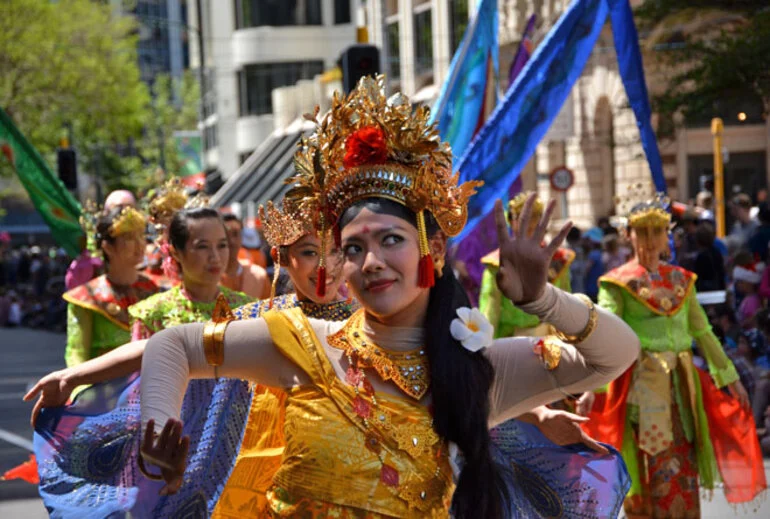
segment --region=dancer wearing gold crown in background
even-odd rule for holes
[[[320,120],[315,136],[303,141],[295,157],[297,172],[288,198],[323,236],[330,229],[345,255],[344,272],[351,291],[363,308],[342,324],[306,318],[299,309],[268,312],[262,318],[231,322],[227,319],[167,329],[149,339],[142,368],[142,419],[147,428],[141,451],[146,464],[161,467],[167,493],[176,491],[187,480],[187,442],[179,422],[180,396],[190,378],[235,377],[248,379],[284,391],[286,445],[282,461],[268,491],[263,516],[447,517],[451,508],[456,517],[501,517],[510,504],[500,468],[491,459],[488,426],[558,398],[562,391],[579,392],[607,382],[625,370],[638,354],[638,342],[631,330],[616,317],[545,283],[550,259],[569,228],[568,224],[547,246],[541,243],[554,205],[549,205],[533,237],[508,235],[501,206],[497,207],[501,262],[500,289],[505,296],[562,330],[574,345],[554,342],[535,352],[535,338],[492,339],[492,327],[476,312],[464,307],[468,300],[444,260],[447,236],[455,236],[465,224],[467,203],[475,184],[460,185],[451,172],[451,152],[428,123],[427,109],[413,107],[403,95],[384,98],[383,79],[364,78],[346,99],[335,95],[330,113]],[[455,485],[449,460],[450,441],[464,454],[464,465]],[[329,267],[324,246],[319,258],[318,296],[324,296]],[[522,226],[530,224],[532,199],[523,209]],[[154,435],[154,423],[165,424],[159,438]]]
[[[234,314],[237,319],[258,318],[270,309],[281,310],[299,307],[306,317],[330,321],[343,321],[350,317],[357,304],[339,294],[339,289],[342,283],[342,253],[331,241],[331,236],[327,236],[327,242],[324,246],[312,225],[286,203],[281,211],[268,201],[267,208],[260,207],[259,214],[265,238],[272,247],[271,253],[276,266],[273,289],[270,299],[249,304],[235,310]],[[212,516],[217,518],[255,517],[266,505],[266,494],[272,483],[272,479],[280,465],[286,443],[284,433],[284,408],[287,395],[285,391],[258,384],[252,388],[253,394],[249,416],[241,447],[233,469]],[[278,297],[273,297],[279,266],[286,269],[295,291]],[[325,296],[318,296],[317,275],[320,252],[325,246],[327,272]]]
[[[65,293],[63,297],[68,303],[67,343],[65,357],[67,366],[72,367],[103,354],[125,343],[130,340],[128,307],[156,293],[158,289],[154,282],[137,271],[137,267],[142,261],[144,254],[146,219],[141,213],[132,207],[117,207],[104,214],[92,205],[91,209],[83,219],[83,223],[95,252],[100,250],[106,264],[106,273]]]
[[[208,461],[211,451],[229,450],[229,460],[237,453],[248,406],[248,387],[239,381],[195,381],[187,388],[184,412],[193,451],[199,464],[197,470],[210,470],[211,477],[199,477],[190,483],[190,494],[159,499],[157,483],[141,476],[137,455],[139,424],[139,385],[138,374],[143,352],[143,341],[123,347],[90,362],[46,376],[24,397],[28,400],[41,393],[31,419],[36,426],[35,447],[39,463],[40,491],[49,512],[62,517],[100,518],[127,512],[137,517],[169,517],[165,510],[185,512],[207,508],[205,496],[218,492],[231,467],[231,461],[217,465]],[[168,291],[157,294],[130,308],[134,339],[146,338],[168,326],[205,321],[213,316],[217,297],[234,307],[251,301],[246,295],[218,286],[229,254],[226,233],[222,219],[215,209],[197,207],[176,211],[167,227],[170,252],[181,274],[181,283]],[[72,388],[81,384],[96,384],[82,392],[72,405],[60,408],[68,399]],[[73,488],[71,492],[61,492],[62,487]]]
[[[503,297],[497,286],[496,277],[499,267],[499,250],[495,250],[480,260],[486,266],[482,278],[479,302],[479,309],[489,320],[495,328],[495,337],[509,337],[518,335],[531,336],[544,336],[550,334],[550,330],[536,316],[528,314],[517,308],[510,301]],[[569,268],[576,254],[569,249],[560,247],[554,254],[548,272],[548,282],[565,291],[571,292]],[[518,224],[525,202],[532,192],[523,192],[510,201],[508,205],[508,221],[518,233]],[[533,208],[533,217],[538,219],[542,216],[544,209],[543,202],[536,198]],[[537,220],[534,220],[526,231],[530,236],[535,232]]]
[[[668,232],[670,224],[667,199],[659,195],[652,197],[640,186],[634,186],[627,199],[628,215],[623,221],[634,247],[635,257],[623,266],[609,272],[600,279],[599,305],[625,319],[641,340],[642,354],[632,368],[609,385],[607,393],[598,395],[591,417],[584,427],[592,436],[621,450],[634,482],[625,506],[630,517],[681,518],[700,518],[699,487],[713,489],[718,477],[724,482],[727,500],[734,503],[751,501],[766,485],[759,447],[746,393],[731,362],[712,332],[705,313],[695,297],[695,274],[660,260],[668,250]],[[707,363],[710,376],[693,365],[691,345],[694,340]],[[721,392],[715,387],[727,387],[732,397]]]

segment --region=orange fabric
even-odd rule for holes
[[[698,368],[702,391],[702,395],[717,463],[724,485],[726,499],[731,503],[749,502],[761,492],[767,488],[762,455],[751,410],[742,408],[736,399],[718,389],[708,374]]]
[[[4,473],[0,480],[8,480],[19,479],[35,485],[39,484],[38,466],[34,455],[30,455],[29,460],[16,467],[13,468]]]
[[[611,445],[620,451],[622,446],[626,417],[626,403],[630,388],[634,364],[630,367],[620,376],[609,384],[606,392],[596,394],[593,407],[588,416],[590,420],[582,425],[583,430],[590,436],[600,441]]]
[[[260,249],[247,249],[242,247],[238,253],[238,259],[244,260],[262,267],[263,268],[267,268],[267,263],[265,255]]]

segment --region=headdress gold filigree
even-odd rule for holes
[[[178,177],[174,177],[170,179],[152,196],[148,205],[148,212],[153,221],[157,223],[172,216],[178,211],[184,208],[188,201],[188,196],[183,185]]]
[[[86,248],[94,255],[99,255],[100,251],[99,242],[105,237],[99,235],[97,231],[97,226],[100,218],[104,213],[104,209],[91,200],[88,200],[83,207],[79,221],[81,226],[87,237],[87,243]],[[121,235],[136,232],[146,232],[147,220],[145,215],[135,208],[130,206],[122,207],[120,212],[113,220],[107,232],[110,237],[115,238]]]
[[[285,198],[300,211],[305,221],[313,222],[320,232],[333,227],[338,238],[337,223],[343,211],[356,201],[371,197],[386,198],[404,205],[416,213],[421,252],[420,269],[420,286],[433,286],[434,270],[426,235],[424,211],[429,211],[445,234],[455,236],[461,231],[467,221],[467,202],[481,182],[475,181],[459,185],[459,176],[452,173],[452,154],[448,144],[441,142],[436,127],[429,123],[429,110],[419,106],[414,112],[408,98],[400,93],[386,99],[384,92],[384,75],[376,78],[364,77],[346,99],[335,92],[330,111],[318,121],[318,109],[305,117],[318,125],[312,137],[302,139],[295,155],[295,175],[286,182],[294,185]],[[322,277],[325,272],[323,249],[317,286],[323,287]]]
[[[262,227],[262,232],[269,245],[277,247],[291,245],[304,236],[315,232],[311,222],[302,218],[300,215],[292,211],[286,206],[281,209],[275,207],[272,201],[268,201],[266,207],[260,205],[258,211],[259,217]]]
[[[629,185],[627,195],[615,197],[616,208],[621,217],[614,217],[611,221],[615,226],[632,227],[660,227],[669,228],[671,221],[671,215],[668,209],[670,205],[670,198],[663,193],[657,193],[652,186],[641,183]]]
[[[509,217],[513,220],[517,219],[521,213],[528,198],[532,195],[533,191],[526,191],[519,194],[509,201],[508,207],[509,211]],[[536,198],[532,207],[532,217],[539,218],[543,214],[545,207],[542,201],[538,198]]]
[[[109,233],[111,237],[117,237],[124,234],[146,231],[147,221],[143,214],[133,207],[129,206],[123,208],[118,216],[114,220],[109,229]]]

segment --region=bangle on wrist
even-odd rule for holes
[[[579,344],[586,340],[596,329],[598,321],[598,312],[593,302],[589,297],[583,294],[575,294],[589,309],[589,314],[588,321],[584,329],[579,333],[575,335],[569,335],[559,330],[555,330],[554,333],[558,339],[564,342],[572,344]]]
[[[148,471],[146,467],[144,461],[144,457],[140,451],[137,461],[138,467],[141,473],[147,478],[154,481],[158,481],[163,480],[162,475],[158,474],[154,474]]]

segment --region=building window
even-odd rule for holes
[[[209,150],[218,146],[218,132],[217,125],[213,124],[205,127],[203,135],[203,144],[204,150]]]
[[[294,84],[301,79],[312,79],[315,75],[323,73],[324,61],[306,61],[302,62],[274,63],[265,63],[245,66],[238,74],[240,98],[240,116],[268,114],[272,113],[272,97],[271,93],[273,89]]]
[[[351,24],[351,11],[350,4],[351,0],[334,0],[334,21],[335,25],[347,24]]]
[[[265,26],[290,26],[321,25],[321,0],[235,0],[236,29]]]
[[[453,55],[456,52],[461,42],[467,28],[469,20],[468,5],[468,0],[450,0],[449,4],[450,14],[451,50]]]
[[[400,34],[398,21],[396,16],[396,20],[387,24],[388,66],[387,71],[392,79],[396,79],[400,77]]]
[[[432,26],[432,13],[431,9],[427,9],[414,13],[414,35],[415,41],[414,45],[415,51],[415,73],[418,75],[425,73],[432,72],[433,66],[433,49]]]

